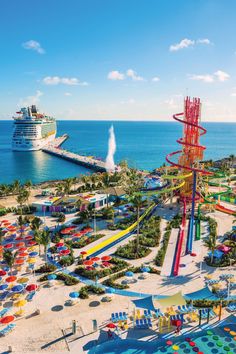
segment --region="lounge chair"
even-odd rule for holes
[[[5,308],[0,311],[0,316],[1,318],[7,314],[12,308]]]
[[[17,325],[13,324],[9,324],[9,325],[5,327],[5,328],[0,331],[0,336],[4,336],[11,332],[15,327]]]

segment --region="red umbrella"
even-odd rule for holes
[[[23,258],[28,256],[28,253],[24,252],[20,253],[18,255],[19,258]]]
[[[17,250],[20,252],[25,252],[27,249],[27,247],[22,247]]]
[[[25,245],[24,242],[19,242],[14,245],[18,248],[24,247],[23,246]]]
[[[11,243],[7,244],[3,247],[6,249],[9,249],[13,248],[13,244]]]
[[[86,255],[88,253],[85,251],[81,251],[80,254],[82,255]]]
[[[91,260],[87,260],[82,263],[86,266],[89,266],[93,265],[94,262]]]
[[[13,321],[14,321],[15,317],[11,315],[3,317],[0,319],[0,321],[2,324],[7,324]]]
[[[15,276],[10,276],[4,280],[9,283],[13,282],[18,278]]]
[[[29,241],[27,240],[32,240],[33,238],[33,236],[29,235],[25,237],[25,240]]]
[[[96,262],[100,260],[100,257],[93,257],[89,260],[93,260],[91,261]]]
[[[84,231],[88,232],[92,232],[93,230],[93,228],[89,227],[87,228],[85,228]]]
[[[7,274],[6,271],[5,271],[1,269],[0,270],[0,275],[1,277],[6,275]]]
[[[35,291],[38,287],[36,284],[30,284],[26,286],[26,290],[29,292]]]
[[[70,254],[70,250],[68,249],[60,251],[60,255],[66,255]]]
[[[25,239],[22,237],[16,237],[15,240],[17,241],[21,241]]]
[[[74,237],[81,237],[82,236],[81,232],[79,232],[72,235]]]
[[[9,221],[5,219],[1,221],[3,222],[1,223],[8,223]]]
[[[28,246],[32,246],[37,244],[37,242],[33,241],[29,241],[27,244]]]
[[[81,230],[80,233],[82,234],[86,234],[88,232],[85,230]]]
[[[58,242],[56,245],[56,247],[61,247],[65,244],[62,242]]]
[[[105,326],[108,328],[113,329],[117,327],[114,323],[110,323]]]
[[[61,234],[65,235],[70,233],[72,229],[68,228],[65,229],[60,231]]]
[[[16,259],[15,264],[20,265],[22,265],[24,262],[24,260],[22,259]]]
[[[110,263],[105,261],[104,263],[103,261],[103,265],[109,267],[107,266],[111,266],[111,264]]]
[[[100,258],[102,259],[101,260],[106,262],[111,260],[113,258],[110,256],[104,256]]]
[[[192,253],[190,254],[192,257],[196,257],[198,255],[196,253]]]

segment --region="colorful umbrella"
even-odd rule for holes
[[[29,258],[27,261],[27,263],[32,264],[36,263],[36,259],[34,258]]]
[[[82,263],[86,266],[92,266],[94,262],[91,260],[86,260]]]
[[[57,275],[55,274],[49,274],[47,277],[48,280],[55,280],[57,277]]]
[[[15,276],[10,276],[4,280],[9,283],[13,282],[18,278]]]
[[[100,260],[100,257],[94,256],[96,257],[93,257],[89,260],[93,260],[91,261],[96,262]]]
[[[37,244],[38,243],[32,240],[28,242],[27,243],[28,246],[33,246]]]
[[[84,231],[85,231],[89,233],[89,232],[93,232],[93,228],[89,227],[87,228],[85,228]]]
[[[33,239],[33,236],[29,235],[25,237],[25,241],[26,239],[28,241]]]
[[[63,250],[66,250],[67,248],[67,246],[61,246],[62,247],[58,247],[57,251],[58,249],[59,252]]]
[[[110,256],[104,256],[100,258],[102,259],[100,260],[105,261],[109,261],[113,258]]]
[[[0,323],[5,324],[7,324],[13,321],[14,321],[15,317],[11,315],[7,316],[6,316],[0,319]]]
[[[30,284],[26,286],[26,290],[29,292],[35,291],[38,287],[36,284]]]
[[[116,328],[116,325],[114,323],[110,323],[106,325],[106,327],[112,329]]]
[[[22,247],[18,249],[19,252],[23,252],[27,251],[27,247]]]
[[[11,291],[15,293],[19,293],[19,292],[23,291],[24,287],[21,285],[16,285],[12,287],[11,290]]]
[[[64,243],[62,242],[58,242],[56,245],[57,248],[65,246],[64,245]]]
[[[70,294],[69,292],[69,297],[74,298],[78,298],[79,297],[79,293],[77,292],[71,292]]]
[[[79,232],[72,235],[74,237],[81,237],[82,236],[81,232]]]
[[[0,270],[0,276],[5,276],[7,274],[6,271],[5,271],[1,269]]]
[[[19,242],[14,245],[18,248],[24,247],[25,243],[24,245],[24,242]]]
[[[18,301],[13,305],[17,307],[22,307],[26,305],[27,303],[28,302],[24,299]]]
[[[60,255],[64,255],[62,256],[70,254],[71,251],[69,249],[65,249],[65,250],[60,251]]]
[[[81,251],[80,254],[82,255],[86,255],[88,253],[85,251]]]
[[[24,263],[24,259],[20,258],[18,259],[16,259],[15,262],[16,265],[22,265]]]
[[[130,271],[127,271],[125,274],[125,276],[129,277],[133,277],[134,273]]]
[[[18,255],[19,258],[24,258],[28,256],[28,253],[24,252],[20,253]]]
[[[0,288],[1,291],[7,289],[8,288],[8,284],[2,284],[1,283]]]
[[[23,278],[19,278],[17,281],[17,283],[22,284],[24,284],[28,282],[29,280],[29,278],[25,277],[21,277]]]
[[[4,245],[5,250],[6,249],[10,249],[13,248],[13,244],[11,243]]]
[[[38,252],[32,251],[34,252],[30,252],[29,255],[30,257],[34,257],[38,255]]]

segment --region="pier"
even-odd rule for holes
[[[93,157],[91,157],[80,155],[76,153],[73,153],[61,148],[61,146],[68,138],[68,134],[67,136],[66,134],[62,136],[57,138],[52,142],[44,147],[42,150],[44,152],[55,156],[69,161],[79,165],[81,165],[97,172],[102,172],[106,171],[105,162],[97,159]]]

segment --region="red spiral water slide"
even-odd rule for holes
[[[184,125],[183,133],[183,137],[178,139],[177,142],[182,145],[182,150],[174,151],[166,156],[166,161],[173,166],[179,169],[184,173],[191,170],[194,174],[186,180],[185,185],[180,192],[180,197],[183,204],[183,214],[179,237],[177,243],[173,267],[173,274],[177,277],[179,270],[180,260],[182,249],[185,232],[186,220],[186,210],[187,202],[192,202],[192,210],[190,222],[194,223],[194,202],[200,198],[195,196],[195,191],[193,175],[196,177],[196,173],[207,174],[211,174],[211,173],[195,166],[195,163],[203,158],[203,151],[207,148],[204,146],[199,144],[199,138],[206,133],[206,129],[199,125],[201,105],[199,98],[195,98],[191,101],[189,97],[186,97],[184,103],[184,112],[173,115],[173,118]],[[175,162],[171,161],[171,156],[180,155],[177,163]],[[189,236],[193,239],[193,234]]]

